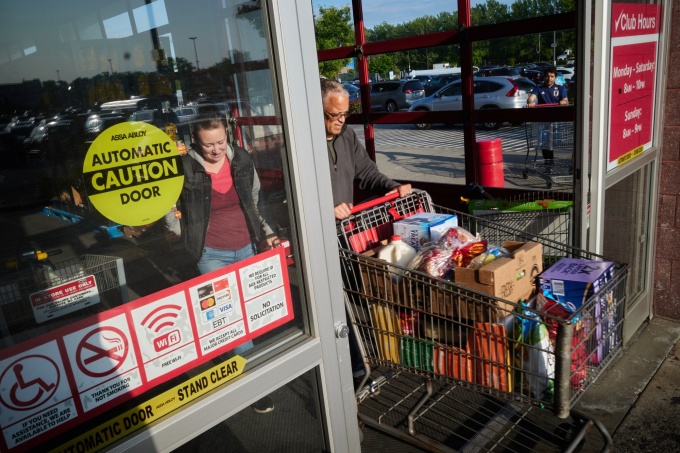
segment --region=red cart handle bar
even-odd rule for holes
[[[362,211],[382,204],[397,199],[399,196],[398,192],[394,192],[384,196],[372,199],[354,206],[351,211],[351,214],[355,214]]]

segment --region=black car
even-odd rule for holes
[[[82,125],[83,119],[76,116],[68,117],[55,117],[49,122],[45,121],[34,128],[29,136],[23,141],[23,156],[26,161],[39,160],[47,160],[52,163],[60,159],[81,158],[84,154],[85,150],[83,144]]]
[[[430,82],[424,85],[425,92],[425,96],[429,96],[443,87],[448,84],[461,78],[461,74],[447,74],[443,75],[438,75],[431,78]]]
[[[117,111],[102,111],[100,112],[90,114],[87,118],[84,125],[84,143],[88,148],[101,132],[114,125],[127,121],[129,115],[123,112]]]
[[[44,120],[46,116],[38,114],[27,113],[13,119],[5,128],[0,135],[0,149],[4,155],[2,160],[7,163],[20,164],[24,162],[22,150],[24,140],[31,134],[32,130]]]
[[[544,78],[544,72],[536,69],[532,69],[530,70],[525,70],[520,73],[521,75],[522,76],[527,78],[533,82],[537,84],[542,82]]]
[[[498,67],[488,70],[487,76],[501,76],[516,77],[521,75],[517,69],[513,67]]]

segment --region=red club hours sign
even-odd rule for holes
[[[660,5],[620,3],[612,4],[610,99],[609,143],[607,167],[608,171],[622,165],[640,155],[652,145],[655,98],[655,84],[657,73],[657,56],[660,19]]]

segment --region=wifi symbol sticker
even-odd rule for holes
[[[166,304],[158,307],[153,310],[142,320],[141,324],[148,329],[158,334],[161,330],[174,327],[176,321],[182,309],[181,306],[174,304]]]
[[[179,329],[175,329],[175,324],[179,316],[182,309],[181,305],[171,304],[164,304],[155,308],[144,317],[141,323],[145,328],[154,333],[153,346],[156,352],[160,352],[181,342],[181,335]]]

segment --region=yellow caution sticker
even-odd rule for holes
[[[53,450],[51,453],[96,452],[116,442],[177,409],[198,397],[202,396],[241,374],[247,361],[241,356],[236,356],[149,400],[105,423],[75,438]]]
[[[89,199],[96,209],[109,220],[123,225],[134,226],[146,225],[160,219],[171,209],[178,199],[183,186],[184,176],[180,154],[174,141],[166,133],[154,126],[143,122],[125,122],[112,126],[101,133],[91,145],[86,155],[83,170],[85,185]]]

